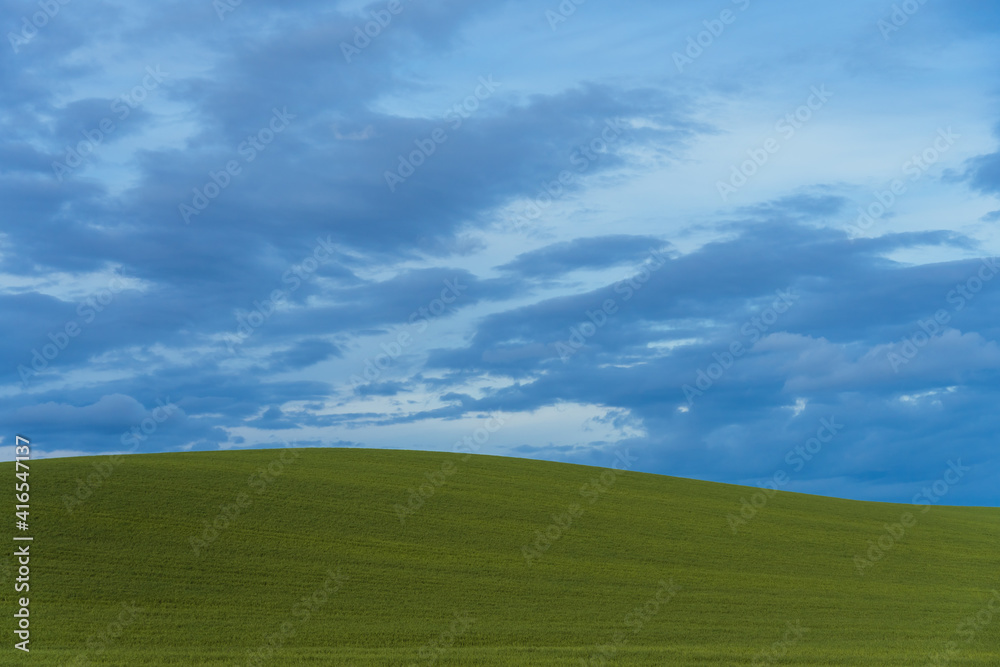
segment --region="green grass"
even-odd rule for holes
[[[881,560],[859,575],[853,559],[912,507],[778,493],[734,536],[727,520],[756,489],[629,472],[622,474],[591,504],[580,490],[603,473],[599,468],[485,456],[351,449],[306,449],[267,485],[250,486],[248,478],[283,454],[280,450],[128,456],[71,514],[64,501],[102,457],[31,462],[31,655],[13,650],[13,579],[17,567],[10,555],[1,564],[8,646],[0,650],[0,664],[142,665],[259,664],[288,665],[690,665],[927,665],[929,655],[956,641],[961,650],[948,665],[1000,665],[1000,612],[981,615],[972,638],[958,626],[985,608],[993,590],[1000,589],[1000,510],[938,506],[923,515]],[[401,522],[394,507],[447,461],[457,467],[421,508]],[[197,556],[190,540],[243,492],[252,502]],[[576,502],[583,511],[530,566],[521,549]],[[247,656],[277,634],[282,644],[262,663],[250,663]],[[760,655],[788,636],[781,657]],[[618,637],[616,652],[589,662]],[[427,653],[434,640],[449,646],[438,654]],[[296,603],[324,587],[307,608]],[[456,614],[467,614],[464,629],[455,624]],[[13,464],[3,464],[4,475],[13,478]],[[677,586],[671,598],[660,582]],[[793,636],[789,622],[804,629]]]

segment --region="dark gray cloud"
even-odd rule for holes
[[[790,447],[805,441],[820,419],[834,416],[850,424],[822,465],[802,473],[802,481],[842,476],[858,485],[876,469],[889,480],[905,474],[929,474],[957,451],[967,452],[967,459],[996,469],[996,458],[978,438],[998,423],[992,418],[970,415],[993,396],[1000,371],[1000,349],[995,342],[1000,331],[993,316],[1000,306],[1000,265],[979,259],[909,267],[883,258],[886,252],[922,244],[969,246],[969,240],[950,233],[901,234],[851,241],[842,233],[798,225],[760,221],[731,240],[711,244],[655,268],[637,291],[626,281],[585,294],[559,298],[485,317],[468,347],[434,352],[428,366],[448,372],[456,381],[500,373],[518,378],[518,383],[477,400],[454,394],[452,406],[427,413],[426,417],[449,417],[484,410],[534,410],[568,401],[621,408],[640,420],[648,436],[631,441],[635,447],[673,471],[721,480],[745,473],[744,479],[766,476]],[[781,292],[794,295],[784,314],[769,313]],[[598,314],[609,299],[618,307],[613,315]],[[883,442],[876,455],[864,453],[873,441]],[[933,324],[937,312],[947,313],[947,325]],[[708,454],[721,446],[728,453],[722,459]],[[918,340],[910,360],[905,340]],[[725,372],[715,380],[703,375],[721,368]],[[928,344],[921,323],[936,333]],[[732,356],[732,344],[742,345],[740,355]],[[686,396],[685,384],[696,391]]]
[[[275,371],[287,371],[303,369],[332,357],[342,357],[342,352],[339,347],[329,341],[314,339],[300,340],[292,348],[271,354],[268,360],[268,370]]]
[[[583,269],[602,269],[630,263],[639,263],[652,252],[669,253],[670,244],[660,239],[652,237],[621,235],[610,235],[597,237],[582,238],[550,245],[543,248],[518,255],[514,260],[497,268],[527,277],[551,277]]]

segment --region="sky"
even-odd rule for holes
[[[1000,321],[1000,89],[1000,6],[966,0],[796,2],[751,0],[676,2],[388,0],[376,2],[2,2],[0,98],[0,442],[9,458],[16,433],[31,438],[36,456],[226,450],[294,445],[464,451],[605,466],[627,459],[632,470],[863,500],[909,502],[929,487],[942,504],[996,505],[1000,463]]]

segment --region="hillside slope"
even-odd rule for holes
[[[304,449],[129,456],[112,466],[106,457],[32,461],[31,657],[32,664],[428,665],[927,665],[932,654],[948,652],[948,665],[1000,665],[1000,561],[1000,509],[881,505],[778,492],[734,533],[731,518],[757,489],[538,461],[422,452],[345,449]],[[9,555],[0,573],[9,610],[17,564]],[[881,538],[883,548],[866,567],[858,560]]]

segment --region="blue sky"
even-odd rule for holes
[[[941,502],[992,505],[997,502],[1000,377],[1000,266],[1000,107],[998,99],[1000,8],[968,1],[800,3],[782,2],[437,2],[202,2],[0,3],[7,44],[0,51],[0,419],[3,445],[28,434],[41,456],[231,449],[294,445],[450,450],[467,438],[482,452],[608,466],[625,449],[638,470],[754,486],[787,473],[786,490],[905,503],[959,462],[969,470]]]

